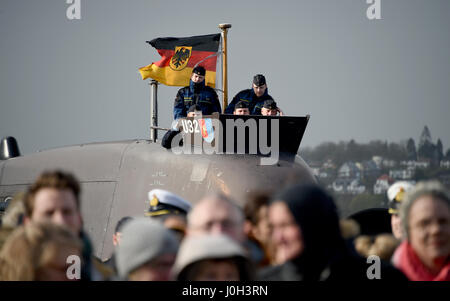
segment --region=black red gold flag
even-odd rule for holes
[[[217,57],[220,41],[220,34],[211,34],[209,35],[196,36],[181,38],[168,37],[155,39],[146,42],[156,49],[161,56],[161,60],[139,69],[142,79],[152,78],[163,84],[171,86],[188,86],[193,68],[197,65],[203,66],[206,70],[206,84],[214,88],[215,86]]]

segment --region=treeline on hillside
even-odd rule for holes
[[[450,148],[444,155],[443,144],[439,137],[434,144],[432,138],[429,128],[425,125],[419,138],[417,146],[413,138],[407,140],[399,143],[377,140],[364,144],[357,143],[353,139],[348,142],[342,141],[338,143],[330,142],[325,142],[314,148],[308,147],[300,148],[299,153],[307,162],[325,162],[330,159],[335,165],[339,166],[348,161],[354,161],[359,162],[369,160],[374,156],[380,156],[385,159],[399,161],[408,160],[406,161],[429,160],[432,166],[439,166],[440,160],[450,160]]]
[[[372,159],[373,156],[380,156],[387,159],[394,160],[406,160],[408,153],[406,147],[406,143],[399,143],[383,141],[380,140],[372,141],[366,144],[358,143],[352,139],[348,142],[342,141],[337,143],[333,142],[325,142],[313,148],[309,147],[300,148],[299,154],[308,162],[323,162],[330,160],[338,166],[348,161],[364,161]]]

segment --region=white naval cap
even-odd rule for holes
[[[160,189],[154,189],[148,192],[148,198],[150,205],[148,212],[145,214],[148,216],[157,216],[167,214],[187,214],[191,210],[192,206],[190,203],[179,196],[173,193],[166,190]]]
[[[387,191],[387,195],[389,202],[389,213],[393,214],[397,214],[398,212],[398,206],[404,199],[405,195],[408,191],[412,190],[414,186],[415,185],[410,182],[404,181],[398,181],[393,184],[389,187]]]

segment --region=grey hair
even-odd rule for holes
[[[244,215],[242,209],[238,206],[234,200],[222,193],[218,192],[210,194],[207,195],[202,199],[189,211],[187,215],[187,219],[188,225],[191,225],[193,220],[193,215],[194,217],[196,207],[202,203],[205,202],[222,202],[229,205],[231,207],[232,207],[235,213],[233,217],[234,217],[235,222],[238,224],[243,224],[244,220]]]
[[[450,208],[450,194],[448,190],[439,182],[435,180],[425,181],[420,182],[410,191],[406,194],[405,199],[402,203],[400,207],[400,214],[402,229],[406,239],[409,240],[409,216],[412,205],[414,204],[416,200],[424,196],[430,196],[435,199],[439,199],[445,202],[446,205]]]

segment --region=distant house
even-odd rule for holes
[[[400,169],[396,170],[391,170],[389,171],[389,175],[391,178],[398,179],[406,180],[411,179],[413,178],[415,173],[414,170],[415,169]]]
[[[448,160],[442,160],[440,163],[440,167],[443,168],[450,169],[450,161]]]
[[[355,163],[351,161],[345,163],[339,168],[338,173],[338,177],[341,178],[345,178],[360,179],[361,177],[361,171]]]
[[[409,160],[411,161],[402,161],[401,160],[400,165],[405,166],[409,169],[415,170],[416,169],[425,169],[429,167],[431,162],[423,160],[419,161],[415,161]]]
[[[347,178],[337,178],[332,184],[332,188],[334,192],[339,193],[345,193],[347,192],[347,188],[350,184],[352,180]]]
[[[386,192],[390,186],[391,185],[395,182],[391,177],[385,174],[378,178],[373,188],[374,194],[382,194],[386,193]]]
[[[311,170],[314,176],[318,177],[319,175],[320,168],[316,167],[310,167]]]
[[[372,159],[372,161],[374,161],[378,168],[381,169],[382,167],[383,158],[380,156],[373,156]]]
[[[365,192],[366,188],[365,186],[361,184],[359,179],[355,179],[351,181],[350,185],[347,186],[347,191],[352,194],[361,194]]]
[[[392,168],[397,166],[397,162],[394,160],[384,159],[382,162],[382,166],[386,168]]]
[[[323,169],[320,169],[319,172],[318,177],[324,179],[331,178],[333,177],[332,173]]]
[[[442,175],[441,174],[438,178],[439,181],[443,184],[447,186],[450,186],[450,175],[446,174]]]
[[[430,167],[430,160],[419,160],[421,161],[417,161],[416,166],[416,168],[421,169],[426,169]]]
[[[323,163],[322,168],[327,169],[336,169],[336,166],[331,159],[328,159],[327,161]]]
[[[344,194],[344,193],[353,194],[360,194],[364,192],[366,188],[365,186],[361,184],[359,179],[343,178],[338,178],[333,182],[332,187],[332,188],[335,193],[339,193]]]
[[[367,161],[362,162],[361,166],[362,172],[364,178],[375,177],[379,176],[381,172],[381,170],[377,165],[375,161],[371,160]]]

